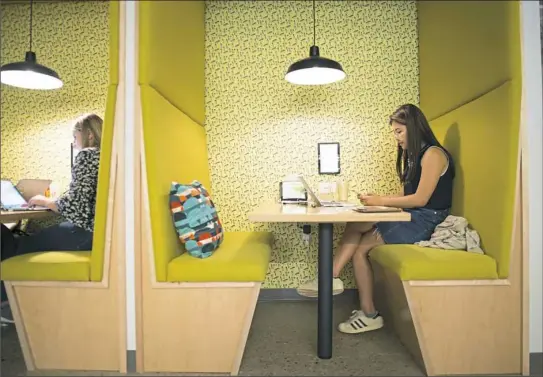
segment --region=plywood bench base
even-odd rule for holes
[[[110,287],[105,287],[99,283],[10,282],[6,280],[5,285],[26,365],[28,370],[75,370],[118,371],[123,370],[120,348],[119,331],[119,321],[117,307],[118,301],[117,292]]]
[[[440,375],[509,374],[520,374],[522,370],[522,334],[521,307],[519,303],[519,289],[516,285],[500,283],[489,285],[475,284],[469,285],[465,283],[455,286],[448,282],[444,285],[439,285],[435,282],[428,282],[427,286],[400,280],[397,275],[385,269],[378,264],[374,264],[375,278],[375,295],[387,325],[393,326],[400,339],[426,373],[430,376]]]
[[[217,373],[229,373],[234,375],[238,373],[260,289],[261,283],[156,283],[143,288],[147,291],[143,297],[143,331],[142,335],[143,367],[139,372]]]

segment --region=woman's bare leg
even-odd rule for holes
[[[337,278],[345,266],[352,258],[358,248],[362,238],[363,234],[373,229],[373,223],[347,223],[346,228],[341,240],[339,249],[334,257],[333,266],[333,277]]]
[[[358,288],[361,310],[367,315],[377,312],[373,300],[373,273],[368,256],[370,250],[384,243],[379,233],[371,231],[364,234],[353,256],[353,263],[355,279]]]
[[[342,293],[344,289],[342,281],[338,278],[345,265],[351,260],[361,241],[364,232],[371,231],[373,224],[369,223],[348,223],[348,224],[342,238],[339,250],[334,256],[333,269],[333,275],[334,279],[333,284],[333,293],[334,295]],[[309,297],[318,297],[318,283],[317,279],[313,279],[304,283],[297,288],[297,292],[301,295]]]

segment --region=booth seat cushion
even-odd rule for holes
[[[224,241],[211,257],[203,259],[195,258],[185,253],[172,260],[168,265],[167,280],[171,282],[261,282],[265,279],[271,251],[272,237],[271,232],[225,232]]]
[[[371,251],[370,258],[381,265],[397,274],[401,280],[465,280],[498,279],[496,262],[491,256],[471,253],[459,250],[446,250],[422,247],[414,245],[405,245],[386,245],[380,246]]]
[[[41,252],[31,253],[14,257],[7,259],[1,263],[1,272],[2,280],[9,281],[90,281],[90,251],[50,251],[48,252]]]

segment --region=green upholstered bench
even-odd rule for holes
[[[113,128],[117,90],[117,85],[109,85],[101,145],[101,150],[95,214],[95,223],[92,252],[65,251],[49,252],[38,252],[14,257],[2,262],[1,267],[1,276],[4,281],[58,281],[101,282],[103,278],[106,247],[106,239],[108,212],[112,208],[109,202],[112,186],[110,176],[112,170]]]
[[[455,250],[441,250],[413,245],[384,245],[372,251],[372,259],[377,263],[397,274],[401,280],[407,281],[412,280],[449,280],[498,279],[496,260],[490,256],[471,253],[465,251]]]
[[[121,320],[120,309],[117,303],[119,299],[119,285],[118,268],[109,268],[123,261],[118,256],[125,251],[115,247],[122,235],[114,231],[113,200],[117,177],[117,154],[114,140],[118,122],[116,111],[118,87],[119,35],[120,13],[119,2],[111,2],[109,6],[110,28],[110,82],[107,92],[107,98],[101,144],[101,150],[92,252],[66,251],[41,252],[9,258],[1,263],[1,276],[5,283],[10,306],[15,320],[16,327],[27,369],[54,370],[125,371],[126,363],[122,356],[127,352],[120,339],[126,328],[125,320]]]
[[[185,252],[175,230],[169,206],[169,191],[172,182],[189,183],[198,179],[213,197],[209,171],[205,129],[172,104],[152,87],[142,84],[141,89],[143,143],[142,158],[142,205],[143,263],[143,368],[140,372],[217,372],[237,374],[241,360],[261,284],[266,277],[273,236],[268,232],[237,232],[225,231],[223,243],[213,255],[204,259],[194,258]]]
[[[206,137],[204,128],[192,120],[152,88],[142,85],[141,90],[143,117],[143,134],[148,195],[154,260],[157,282],[227,282],[264,281],[270,254],[271,233],[251,232],[225,232],[224,242],[211,257],[204,259],[194,258],[184,252],[174,228],[168,200],[171,182],[189,183],[196,179],[201,182],[213,198],[208,165]]]
[[[451,251],[407,245],[384,245],[371,250],[370,257],[376,273],[376,294],[381,306],[402,340],[430,375],[441,374],[484,374],[518,373],[518,356],[510,351],[520,347],[520,257],[520,193],[519,120],[520,113],[518,83],[509,81],[475,100],[432,121],[431,126],[438,138],[455,158],[457,172],[454,185],[452,214],[465,217],[473,228],[479,232],[485,255],[456,250]],[[511,324],[511,318],[515,318],[515,324]]]
[[[372,258],[379,263],[393,270],[404,280],[442,280],[503,279],[509,276],[510,259],[518,165],[519,122],[518,118],[519,108],[515,101],[512,82],[508,82],[478,99],[431,122],[431,127],[447,149],[451,152],[457,165],[457,175],[454,181],[452,214],[467,218],[471,226],[478,231],[481,237],[485,255],[472,254],[461,251],[450,252],[423,247],[386,245],[378,248],[372,252]]]
[[[202,260],[192,257],[187,252],[175,258],[168,264],[167,279],[170,282],[190,281],[195,282],[218,281],[224,282],[233,281],[246,281],[250,282],[257,281],[262,282],[266,275],[272,239],[271,232],[227,232],[224,240],[219,249],[209,258]]]

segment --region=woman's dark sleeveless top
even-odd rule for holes
[[[449,164],[445,173],[440,178],[435,189],[428,202],[423,208],[438,210],[449,209],[452,204],[452,195],[454,172],[454,163],[451,155],[445,151],[448,158],[448,162]],[[422,170],[421,162],[424,154],[432,145],[426,145],[421,150],[419,156],[419,164],[417,164],[414,176],[412,180],[404,185],[404,195],[411,195],[416,193],[420,181]]]

